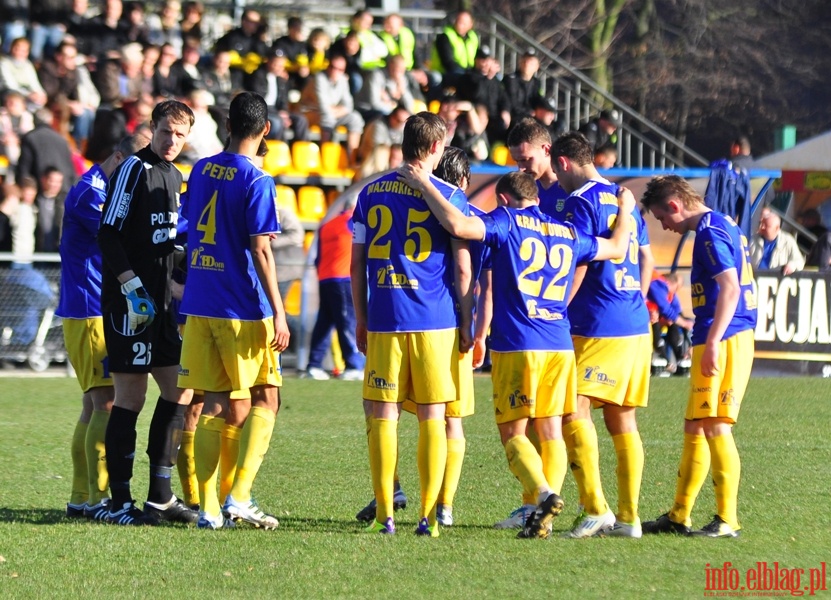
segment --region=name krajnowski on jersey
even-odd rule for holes
[[[574,239],[574,235],[570,228],[560,224],[551,222],[543,221],[539,219],[528,215],[515,214],[515,223],[520,228],[533,231],[545,236],[553,236],[568,239]]]

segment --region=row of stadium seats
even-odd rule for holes
[[[301,221],[317,223],[325,216],[330,202],[337,194],[336,190],[329,191],[329,198],[322,188],[310,185],[302,185],[296,190],[289,186],[277,184],[276,188],[278,209],[294,212]]]
[[[290,146],[286,142],[278,140],[267,140],[268,151],[264,160],[264,170],[272,176],[289,176],[306,177],[312,175],[352,178],[355,171],[349,168],[347,151],[341,143],[333,141],[325,142],[321,144],[309,141],[296,141]]]

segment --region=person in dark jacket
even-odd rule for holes
[[[247,91],[251,91],[263,96],[269,108],[269,119],[272,125],[269,139],[286,140],[286,129],[292,129],[294,140],[309,140],[309,127],[308,120],[300,113],[289,111],[289,104],[288,95],[290,87],[289,73],[286,68],[286,55],[279,47],[270,51],[268,61],[262,65],[253,73],[245,78],[244,86]]]

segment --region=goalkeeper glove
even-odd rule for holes
[[[127,303],[129,326],[131,330],[136,331],[139,325],[144,325],[149,326],[152,322],[156,314],[156,307],[154,301],[143,286],[141,281],[138,277],[134,277],[121,286],[121,291],[126,296]]]

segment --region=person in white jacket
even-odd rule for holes
[[[753,236],[749,247],[751,262],[754,269],[767,270],[774,270],[781,269],[784,276],[803,269],[806,260],[800,251],[794,236],[781,230],[781,217],[769,208],[763,208],[757,235]]]

